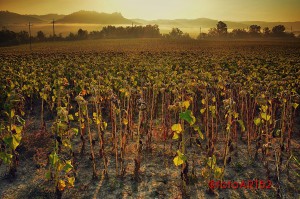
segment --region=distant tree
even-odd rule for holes
[[[172,28],[172,30],[169,34],[171,38],[179,38],[183,36],[183,32],[178,28]]]
[[[272,29],[272,33],[277,36],[281,36],[284,35],[285,27],[286,26],[280,25],[276,25],[278,26],[274,26]]]
[[[261,27],[257,25],[251,25],[249,28],[249,33],[254,34],[259,34],[261,30]]]
[[[263,30],[263,34],[266,36],[269,36],[271,32],[269,28],[267,27],[266,26]]]
[[[170,34],[168,34],[164,35],[164,38],[173,39],[191,39],[190,35],[187,33],[183,33],[183,31],[182,31],[178,28],[172,28],[172,31],[168,33]]]
[[[73,39],[74,41],[76,37],[74,33],[70,32],[68,36],[67,35],[66,39],[72,41]]]
[[[215,37],[219,35],[217,28],[210,28],[208,31],[208,36],[211,37]]]
[[[244,38],[248,36],[248,34],[246,30],[244,29],[233,29],[231,33],[232,36],[236,38]]]
[[[19,34],[18,32],[16,38],[19,43],[24,43],[29,41],[29,36],[28,32],[24,31],[20,31]]]
[[[17,34],[14,32],[9,30],[5,27],[4,26],[0,32],[0,43],[8,43],[14,40],[16,40],[16,38]]]
[[[36,37],[38,41],[44,41],[46,38],[45,34],[41,31],[39,31],[38,30],[37,35]]]
[[[86,39],[88,36],[88,31],[86,30],[79,29],[77,35],[79,39]]]
[[[226,35],[227,33],[227,24],[221,21],[219,21],[217,25],[217,31],[219,35]]]
[[[200,40],[205,38],[209,35],[206,33],[201,33],[197,36],[197,40]]]

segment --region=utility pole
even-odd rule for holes
[[[53,40],[55,40],[55,32],[54,25],[55,23],[54,18],[52,22],[53,26]]]
[[[200,40],[202,37],[201,26],[200,29]]]
[[[29,30],[29,38],[30,48],[30,52],[32,50],[31,41],[31,27],[32,25],[29,21],[29,26],[28,24]]]

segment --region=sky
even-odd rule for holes
[[[191,19],[204,17],[219,20],[244,21],[248,20],[255,21],[274,21],[278,22],[295,21],[300,21],[300,0],[0,0],[0,10],[6,10],[22,14],[47,14],[51,13],[64,14],[69,14],[81,10],[85,10],[110,13],[119,12],[126,18],[133,19],[137,18],[150,20],[157,19],[177,19],[182,18]]]

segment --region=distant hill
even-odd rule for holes
[[[101,13],[93,11],[80,11],[67,15],[50,14],[44,15],[22,15],[15,13],[7,11],[0,11],[0,24],[1,26],[17,24],[22,24],[30,22],[33,23],[48,23],[54,19],[57,23],[68,24],[66,23],[83,24],[104,24],[108,25],[123,24],[129,24],[134,23],[134,25],[141,25],[156,24],[162,27],[194,28],[211,28],[216,27],[218,20],[211,19],[207,18],[187,19],[175,19],[171,20],[167,19],[147,20],[139,19],[128,19],[123,17],[121,13],[114,13],[110,14],[106,13]],[[246,29],[251,25],[260,25],[263,30],[264,27],[268,27],[271,29],[275,26],[281,24],[286,27],[286,31],[290,31],[292,26],[294,32],[300,31],[300,21],[292,22],[276,22],[254,21],[224,21],[227,25],[229,29],[243,28]]]
[[[121,13],[114,13],[110,14],[104,13],[100,13],[93,11],[79,11],[74,13],[73,13],[64,17],[61,19],[57,20],[57,23],[76,23],[95,24],[131,24],[132,22],[132,20],[127,19],[122,16]]]
[[[42,20],[31,16],[21,15],[19,14],[6,11],[0,11],[0,23],[1,25],[12,24],[22,24],[30,22],[33,23],[39,23],[43,22]]]
[[[28,16],[36,18],[46,22],[49,22],[53,20],[53,19],[56,20],[62,19],[62,18],[66,16],[67,15],[52,14],[47,14],[45,15],[26,15],[24,16]]]

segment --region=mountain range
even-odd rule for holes
[[[216,27],[218,20],[210,19],[206,18],[188,19],[172,19],[174,20],[166,19],[149,20],[137,19],[128,19],[123,17],[121,13],[114,13],[110,14],[106,13],[101,13],[93,11],[80,11],[67,15],[50,14],[44,15],[23,15],[7,11],[0,11],[0,24],[1,26],[17,24],[22,24],[30,22],[40,24],[50,23],[54,19],[56,23],[63,24],[99,24],[114,25],[118,24],[127,25],[131,25],[132,23],[135,25],[139,25],[156,24],[160,26],[166,26],[190,28],[209,28]],[[246,28],[253,24],[260,25],[262,28],[267,27],[271,28],[275,26],[280,24],[285,26],[288,31],[293,27],[293,31],[300,31],[300,21],[292,22],[277,22],[255,21],[224,21],[227,25],[229,29]]]

